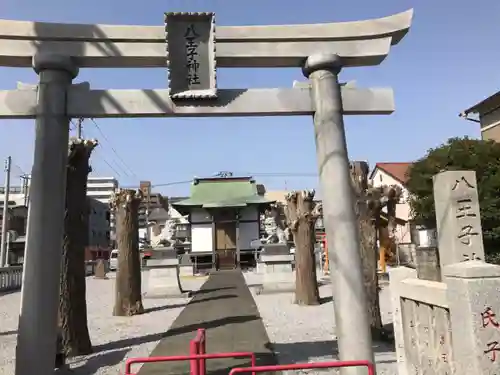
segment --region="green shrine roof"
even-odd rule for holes
[[[221,208],[226,207],[243,207],[256,204],[268,204],[274,202],[258,194],[257,185],[254,180],[249,177],[244,177],[240,178],[218,178],[196,179],[191,187],[191,194],[190,198],[173,203],[171,205],[177,209],[185,207]]]

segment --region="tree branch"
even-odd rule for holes
[[[143,194],[141,190],[125,189],[118,189],[112,196],[109,203],[111,207],[116,208],[121,207],[126,208],[134,204],[139,204],[143,197]]]

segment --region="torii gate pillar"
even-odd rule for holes
[[[66,173],[68,154],[69,128],[69,118],[67,114],[67,92],[78,72],[78,68],[74,65],[71,57],[52,54],[36,54],[33,58],[33,67],[39,76],[34,159],[32,172],[29,217],[23,275],[21,307],[18,332],[18,344],[16,350],[16,375],[53,373],[56,349],[58,307],[59,303],[59,283],[64,225],[66,186]]]
[[[355,202],[352,188],[343,117],[343,109],[341,91],[338,75],[342,67],[341,58],[336,54],[319,54],[308,57],[303,68],[303,73],[311,82],[311,97],[314,109],[314,124],[317,159],[323,203],[323,215],[328,242],[330,275],[334,292],[335,324],[340,360],[363,360],[374,361],[365,287],[360,252],[360,241],[355,210]],[[366,374],[366,369],[362,368],[342,369],[342,374]]]

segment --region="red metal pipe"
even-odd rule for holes
[[[234,368],[230,371],[229,375],[234,375],[242,373],[252,372],[254,374],[256,373],[278,371],[295,370],[326,368],[356,367],[360,366],[367,367],[368,371],[368,375],[375,375],[375,371],[374,364],[368,361],[364,360],[360,360],[356,361],[338,361],[324,362],[310,363],[292,364],[280,365],[258,366],[254,366],[246,368]]]
[[[205,329],[200,329],[198,330],[199,342],[199,350],[198,354],[206,354],[206,336]],[[206,375],[206,359],[200,359],[199,362],[199,375]]]
[[[199,362],[197,359],[191,359],[190,362],[190,371],[191,375],[200,375]],[[189,354],[192,355],[196,355],[200,354],[199,346],[199,342],[195,339],[194,339],[190,341],[190,350]]]
[[[125,375],[136,375],[130,371],[133,364],[146,363],[166,362],[181,361],[185,361],[205,359],[235,358],[251,358],[252,367],[253,369],[256,362],[255,353],[249,352],[231,352],[227,353],[218,353],[202,354],[192,355],[170,356],[144,357],[130,358],[126,360],[125,369]]]
[[[202,354],[206,354],[206,338],[205,329],[201,328],[197,330],[197,333],[194,339],[190,341],[190,355]],[[198,360],[190,360],[191,374],[194,375],[206,375],[206,359],[202,359]]]

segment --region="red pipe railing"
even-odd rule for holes
[[[206,338],[205,329],[198,329],[197,333],[194,339],[190,341],[190,355],[206,354]],[[191,375],[206,375],[206,359],[201,359],[199,360],[191,360],[190,363]]]
[[[189,355],[171,356],[149,357],[145,357],[131,358],[126,360],[125,371],[125,375],[137,375],[131,371],[132,365],[137,364],[151,363],[162,362],[185,361],[198,360],[215,359],[228,358],[251,358],[251,368],[256,368],[256,360],[255,353],[249,352],[233,352],[229,353],[215,353],[205,354]]]
[[[234,375],[244,373],[252,372],[252,374],[266,372],[279,371],[296,370],[333,368],[352,367],[367,367],[368,375],[375,375],[375,371],[374,364],[365,360],[359,360],[355,361],[339,361],[325,362],[309,363],[291,364],[279,365],[259,366],[255,366],[244,368],[233,368],[228,375]]]

